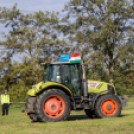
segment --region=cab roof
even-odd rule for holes
[[[52,64],[70,64],[70,62],[49,62],[45,63],[41,63],[41,65]]]

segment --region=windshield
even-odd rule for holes
[[[44,67],[43,80],[44,83],[48,81],[49,79],[49,65],[45,65]]]
[[[61,83],[60,69],[60,65],[45,65],[44,68],[43,81],[45,82],[49,81]]]
[[[50,67],[50,71],[49,80],[53,82],[56,82],[61,83],[60,69],[60,65],[51,65]]]

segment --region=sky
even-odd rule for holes
[[[17,3],[17,8],[23,13],[31,13],[38,12],[40,10],[44,12],[46,11],[46,10],[51,12],[53,11],[57,12],[61,12],[64,7],[64,5],[68,2],[70,1],[68,0],[0,0],[0,7],[12,8],[15,3]],[[4,25],[0,24],[0,33],[2,32],[8,33],[8,30],[10,29],[5,28]],[[16,59],[20,56],[14,55],[18,57],[14,57],[12,58],[16,60]],[[1,37],[1,33],[0,35],[0,40],[3,40],[2,35]],[[60,15],[63,16],[62,12]]]
[[[64,8],[64,4],[70,0],[0,0],[0,6],[3,7],[3,6],[9,8],[11,8],[16,2],[18,5],[18,7],[21,11],[29,13],[30,12],[35,12],[40,10],[43,11],[47,10],[50,11],[60,11]]]
[[[17,3],[17,8],[23,13],[31,13],[38,12],[39,10],[43,11],[43,12],[47,10],[48,11],[52,12],[53,11],[59,12],[63,9],[65,4],[70,1],[68,0],[0,0],[0,7],[3,7],[12,8],[15,3]],[[1,23],[0,26],[0,32],[5,31],[3,32],[7,32],[7,31]],[[0,39],[2,38],[0,35]],[[61,14],[62,16],[62,13]]]

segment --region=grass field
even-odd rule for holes
[[[95,119],[90,119],[85,115],[84,111],[71,111],[71,114],[68,120],[69,121],[59,122],[55,122],[49,123],[51,122],[46,123],[38,122],[31,122],[31,121],[28,116],[25,116],[24,113],[22,113],[20,112],[21,108],[19,107],[11,106],[10,108],[9,115],[7,116],[0,116],[0,134],[134,134],[134,99],[132,98],[131,100],[130,98],[128,104],[129,106],[125,108],[123,108],[122,113],[120,116],[120,117],[115,118]]]

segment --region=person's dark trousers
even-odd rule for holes
[[[9,104],[6,103],[2,105],[2,114],[4,117],[6,111],[6,115],[8,115]]]

